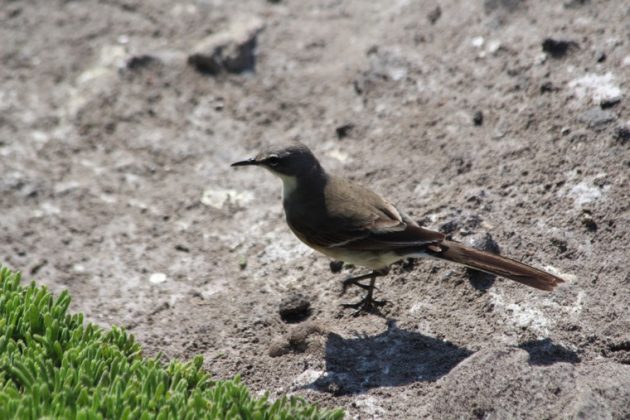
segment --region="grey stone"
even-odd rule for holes
[[[598,107],[594,107],[582,113],[579,118],[581,122],[585,123],[588,127],[593,128],[597,128],[615,120],[616,118],[615,114],[609,111],[603,110]]]
[[[531,357],[527,351],[517,348],[504,347],[479,351],[455,367],[449,374],[438,381],[440,391],[434,401],[431,412],[440,413],[443,418],[476,418],[493,419],[516,418],[628,418],[630,414],[630,366],[606,361],[583,364],[560,361],[548,365],[531,363]]]
[[[255,51],[257,43],[257,35],[265,28],[261,19],[253,18],[252,19],[235,22],[228,30],[213,34],[200,41],[193,49],[187,61],[199,71],[215,75],[222,72],[238,73],[255,70]]]

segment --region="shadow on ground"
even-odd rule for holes
[[[446,374],[465,358],[472,354],[470,350],[415,332],[397,328],[394,322],[390,321],[388,330],[378,335],[345,339],[334,333],[329,334],[326,346],[326,374],[309,386],[336,395],[355,394],[364,392],[371,388],[399,386],[420,381],[434,381]]]
[[[533,340],[521,343],[518,347],[528,352],[529,354],[529,365],[547,366],[560,362],[575,364],[580,362],[581,360],[576,352],[558,344],[554,344],[551,339],[546,338],[541,340]]]

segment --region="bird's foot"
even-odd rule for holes
[[[347,308],[356,309],[352,316],[357,316],[363,312],[380,314],[379,308],[385,305],[388,302],[384,300],[375,300],[370,294],[364,298],[360,301],[355,303],[351,303],[341,304],[342,308]]]

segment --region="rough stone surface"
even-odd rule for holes
[[[275,4],[260,0],[174,2],[165,0],[112,2],[87,1],[3,2],[0,17],[0,262],[23,272],[25,279],[49,286],[56,293],[68,288],[73,298],[70,309],[103,326],[126,325],[150,356],[161,352],[171,359],[204,356],[206,370],[219,379],[239,375],[255,394],[268,391],[273,399],[290,392],[327,407],[342,406],[351,418],[429,419],[455,417],[627,418],[630,356],[628,179],[630,174],[628,130],[630,65],[626,1],[571,1],[559,2],[538,0],[286,1]],[[371,186],[429,229],[443,228],[454,240],[489,233],[505,255],[560,274],[568,281],[553,293],[540,292],[498,277],[490,285],[474,283],[463,268],[432,260],[399,263],[377,282],[376,298],[388,300],[382,315],[353,316],[339,304],[358,300],[364,291],[354,288],[340,298],[342,278],[366,272],[346,265],[340,274],[330,272],[329,261],[301,244],[283,223],[280,182],[258,168],[230,168],[229,163],[252,156],[263,144],[299,138],[314,150],[327,170]],[[195,44],[254,17],[266,25],[256,38],[255,71],[209,77],[186,63]],[[308,321],[289,325],[278,316],[278,302],[295,292],[309,297],[312,312]],[[579,120],[583,112],[617,96],[623,98],[611,108],[617,120],[592,129]],[[541,51],[541,41],[549,36],[579,41],[580,47],[557,61]],[[432,26],[426,18],[439,3],[441,16]],[[483,110],[483,125],[475,126],[470,117],[475,110]],[[350,122],[355,127],[341,140],[336,129]],[[582,223],[587,210],[598,227],[595,231]],[[164,273],[166,280],[155,284],[148,281],[153,273]],[[598,49],[607,52],[604,62],[594,60]]]
[[[229,29],[209,36],[198,42],[189,56],[188,62],[202,72],[217,74],[223,71],[234,73],[240,73],[246,71],[253,71],[255,67],[255,53],[258,35],[264,26],[262,21],[256,17],[234,22]]]
[[[630,407],[626,404],[630,396],[630,366],[606,362],[598,362],[579,364],[561,361],[547,365],[533,365],[527,351],[514,348],[483,349],[468,358],[452,370],[449,375],[437,382],[440,388],[431,411],[439,413],[445,418],[480,418],[493,419],[516,418],[547,418],[552,417],[575,418],[605,418],[622,419],[630,416]]]
[[[615,120],[615,114],[610,111],[603,110],[598,107],[594,107],[584,112],[580,115],[580,121],[584,123],[589,127],[594,128],[598,128]]]

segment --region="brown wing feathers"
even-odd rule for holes
[[[433,257],[458,263],[468,267],[513,280],[541,290],[551,291],[559,284],[563,282],[561,278],[527,265],[511,259],[465,246],[456,242],[445,240],[440,243],[435,245],[431,245],[426,248],[427,254]]]

